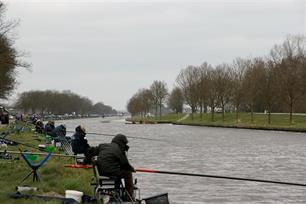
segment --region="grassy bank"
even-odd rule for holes
[[[155,117],[147,117],[135,116],[131,118],[128,118],[127,121],[139,123],[140,121],[145,123],[148,122],[166,123],[168,123],[175,122],[179,120],[187,114],[181,113],[177,114],[172,114],[162,115],[160,118],[159,116]]]
[[[306,131],[306,115],[294,115],[292,124],[289,123],[289,114],[271,114],[271,124],[268,123],[268,115],[264,114],[254,114],[254,120],[252,124],[251,119],[251,113],[239,113],[239,119],[237,122],[235,113],[226,113],[223,121],[221,113],[215,113],[214,122],[211,118],[211,114],[207,113],[203,114],[202,119],[200,113],[196,113],[192,119],[191,115],[182,120],[184,114],[176,115],[178,114],[171,114],[165,115],[161,117],[151,117],[146,119],[156,122],[163,122],[167,121],[175,124],[188,125],[210,126],[223,127],[249,128],[252,129],[267,129],[278,130],[301,131]],[[131,120],[139,121],[140,117],[133,118]]]
[[[27,179],[22,185],[26,185],[39,188],[38,195],[55,195],[60,196],[65,194],[65,190],[76,190],[81,191],[88,195],[91,195],[91,190],[90,183],[93,176],[92,169],[75,169],[65,168],[64,165],[74,163],[73,158],[51,156],[47,162],[37,171],[40,178],[40,182],[32,182],[32,176]],[[30,169],[22,158],[18,155],[12,155],[14,159],[12,160],[6,160],[0,159],[0,203],[43,203],[42,200],[15,200],[7,196],[7,193],[15,192],[15,187],[18,186],[23,179],[30,171]],[[20,133],[13,133],[6,137],[8,139],[29,145],[37,148],[39,144],[44,144],[45,138],[41,135],[37,135],[29,129],[27,129]],[[38,150],[34,148],[19,145],[17,146],[8,146],[8,150],[18,150],[19,148],[23,151],[33,151],[37,152]],[[34,162],[38,162],[44,156],[39,156]],[[56,154],[61,152],[55,151]],[[47,202],[50,203],[58,203],[56,202]]]

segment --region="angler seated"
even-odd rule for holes
[[[62,124],[58,126],[52,131],[52,135],[50,136],[54,137],[58,137],[65,138],[66,134],[66,126]]]
[[[80,154],[84,154],[89,147],[90,147],[87,140],[85,136],[86,136],[86,132],[85,128],[79,125],[79,126],[76,127],[74,135],[72,136],[71,147],[72,145],[72,150],[75,155]]]
[[[55,128],[54,121],[48,121],[46,125],[45,124],[45,129],[44,130],[45,134],[51,136],[56,137],[53,132]]]
[[[100,195],[100,191],[101,192],[104,194],[111,195],[114,190],[118,196],[121,197],[124,193],[124,188],[122,184],[121,179],[117,177],[112,177],[104,176],[100,175],[100,173],[97,164],[97,157],[94,157],[93,162],[93,167],[95,178],[95,183],[92,183],[92,185],[95,185],[93,194],[94,196],[94,198],[99,199]]]
[[[134,188],[133,181],[132,172],[135,172],[134,168],[130,164],[127,158],[126,153],[130,147],[126,144],[128,143],[127,137],[121,134],[117,134],[112,140],[111,143],[105,144],[101,144],[97,147],[90,147],[85,153],[85,158],[84,163],[86,164],[91,163],[93,157],[98,156],[96,164],[99,175],[110,177],[112,178],[115,177],[120,179],[123,178],[128,195],[129,193],[130,200],[134,200],[135,196],[134,195]]]
[[[41,134],[44,133],[44,125],[42,121],[41,120],[37,120],[35,126],[35,130],[36,132]]]

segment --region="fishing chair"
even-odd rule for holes
[[[117,201],[122,201],[122,199],[121,199],[124,194],[125,189],[120,179],[116,177],[112,177],[102,176],[99,174],[98,166],[95,164],[94,163],[93,169],[95,178],[93,179],[95,180],[94,183],[90,184],[93,186],[93,198],[98,200],[102,200],[104,195],[108,195],[112,197]]]
[[[39,181],[39,179],[37,171],[40,167],[44,165],[44,163],[48,160],[51,155],[51,152],[50,152],[39,162],[35,164],[30,160],[28,158],[26,153],[22,153],[21,151],[21,155],[22,157],[28,165],[32,170],[22,181],[21,183],[23,183],[29,176],[33,174],[33,182],[35,181]]]
[[[123,186],[122,178],[120,178],[113,176],[110,177],[106,176],[100,176],[98,167],[94,162],[93,169],[95,177],[95,182],[90,184],[93,186],[93,199],[100,200],[102,200],[104,196],[109,196],[110,200],[111,201],[115,201],[120,203],[124,201],[129,201],[132,199],[130,195],[128,193],[124,185]],[[140,203],[140,190],[136,187],[137,181],[135,178],[134,189],[135,198],[137,194],[138,196],[138,201],[132,202],[133,203]]]
[[[73,155],[74,153],[73,154],[71,143],[69,139],[67,138],[69,137],[56,137],[55,140],[56,142],[60,143],[60,147],[65,153],[65,154],[69,155]]]

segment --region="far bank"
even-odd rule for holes
[[[283,113],[280,114],[278,113],[271,114],[271,119],[269,125],[268,119],[268,115],[261,113],[255,113],[253,116],[253,123],[252,121],[250,113],[239,113],[237,121],[235,113],[226,113],[223,121],[222,113],[215,113],[214,120],[212,121],[210,113],[198,114],[193,114],[193,119],[191,114],[186,114],[180,113],[178,114],[170,114],[154,117],[144,117],[136,116],[125,119],[128,121],[134,123],[152,124],[159,123],[170,123],[176,125],[202,126],[209,127],[234,128],[247,129],[266,130],[281,131],[302,132],[306,132],[306,114],[297,114],[293,115],[293,120],[291,124],[289,121],[289,114]]]

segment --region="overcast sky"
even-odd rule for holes
[[[170,90],[175,84],[175,80],[180,71],[188,65],[199,65],[206,61],[213,65],[225,62],[230,63],[235,57],[253,57],[267,55],[274,44],[280,44],[288,34],[306,34],[306,1],[302,0],[201,0],[196,1],[154,0],[140,0],[136,1],[122,0],[103,1],[94,0],[6,0],[7,8],[7,18],[20,20],[20,24],[16,30],[19,35],[15,46],[31,54],[25,59],[32,64],[32,72],[21,70],[18,76],[19,85],[15,94],[34,89],[44,90],[48,89],[61,90],[70,90],[83,96],[87,96],[94,102],[101,101],[118,110],[126,109],[127,100],[141,88],[149,88],[154,80],[164,80]]]

